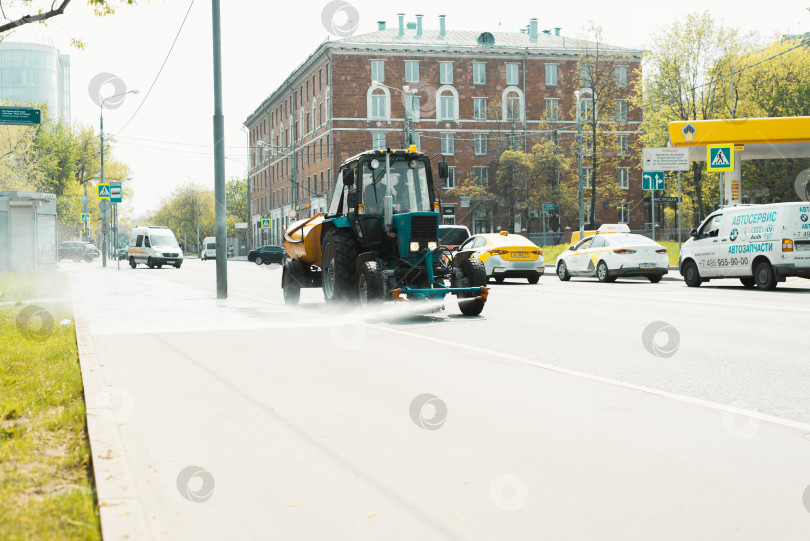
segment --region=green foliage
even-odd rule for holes
[[[227,235],[232,236],[237,235],[233,224],[241,222],[249,222],[248,215],[247,182],[245,179],[235,177],[228,180],[225,187],[226,195],[226,213]],[[246,233],[243,231],[239,231],[240,235]]]

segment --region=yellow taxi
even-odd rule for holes
[[[483,263],[488,278],[494,278],[497,283],[502,283],[505,278],[526,278],[529,283],[536,284],[544,272],[544,261],[541,249],[527,238],[520,235],[503,231],[499,233],[477,234],[468,239],[459,247],[459,254],[466,252],[471,252],[470,257],[475,257]]]

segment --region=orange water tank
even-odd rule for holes
[[[321,231],[321,225],[324,218],[324,214],[319,214],[314,217],[292,223],[286,230],[284,236],[284,247],[288,255],[293,259],[298,260],[306,264],[321,265],[321,247],[320,243]]]

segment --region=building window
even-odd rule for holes
[[[405,70],[406,74],[405,78],[405,82],[419,82],[419,61],[405,61]]]
[[[615,66],[615,82],[617,87],[623,88],[627,86],[627,66]]]
[[[513,93],[508,93],[505,102],[505,119],[509,121],[517,121],[521,120],[520,109],[520,98],[517,94]]]
[[[545,98],[546,116],[546,120],[551,121],[559,121],[559,99],[553,98]]]
[[[388,89],[375,87],[371,86],[369,90],[370,93],[368,97],[368,117],[371,119],[386,119],[389,115]]]
[[[488,166],[474,166],[474,173],[476,184],[481,187],[488,187]]]
[[[455,205],[444,205],[442,209],[442,215],[443,225],[455,225]]]
[[[617,170],[617,181],[619,188],[625,189],[629,189],[629,167],[618,167]]]
[[[443,186],[444,189],[451,189],[455,188],[455,174],[456,166],[448,166],[448,176],[445,180]]]
[[[453,84],[453,62],[440,62],[440,84]]]
[[[487,117],[487,98],[473,98],[474,112],[474,119],[479,120],[485,120]]]
[[[625,202],[617,204],[617,223],[629,223],[629,207],[628,203]]]
[[[440,110],[439,113],[439,119],[444,120],[451,120],[455,118],[455,98],[452,94],[450,95],[442,95],[439,99]]]
[[[454,155],[454,133],[441,133],[441,145],[442,153],[446,155]]]
[[[486,64],[474,62],[472,65],[473,69],[473,84],[478,85],[482,85],[486,84]]]
[[[583,166],[582,170],[583,186],[584,189],[588,189],[592,187],[592,181],[593,171],[592,167],[587,167]]]
[[[376,82],[385,83],[385,62],[382,60],[371,60],[371,80]]]
[[[580,102],[581,118],[584,122],[593,118],[593,99],[582,99]]]
[[[628,109],[627,106],[627,100],[621,99],[616,100],[616,122],[626,122],[627,120]]]
[[[474,133],[475,147],[475,156],[485,156],[487,153],[487,133]]]
[[[545,82],[546,86],[556,86],[558,83],[558,64],[545,64]]]
[[[506,63],[506,84],[510,86],[517,85],[519,84],[519,79],[518,72],[519,65],[516,63]]]
[[[372,132],[372,150],[386,150],[386,132]]]
[[[629,135],[618,135],[618,152],[620,156],[626,156],[629,152]]]

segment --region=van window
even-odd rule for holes
[[[216,248],[216,244],[214,243],[209,242],[206,246],[207,249],[211,250],[215,250]]]
[[[143,242],[144,236],[142,235],[138,235],[137,238],[136,243],[136,247],[141,247],[143,246]]]
[[[144,239],[144,246],[148,248],[150,248],[151,247],[150,240],[148,236],[147,235]]]
[[[716,237],[719,233],[720,226],[722,222],[722,214],[719,214],[707,221],[701,229],[698,234],[698,238]]]

